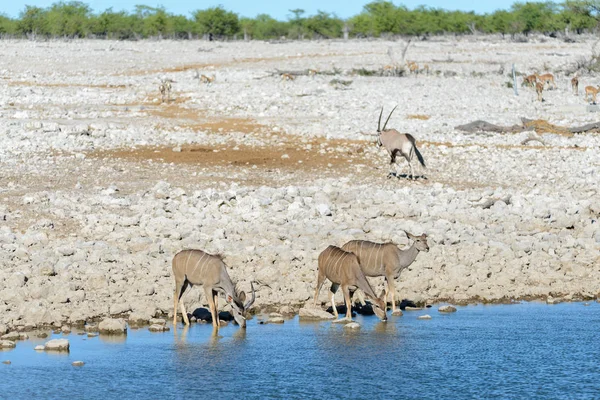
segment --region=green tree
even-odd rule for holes
[[[240,30],[239,20],[237,14],[227,11],[220,6],[202,10],[198,10],[193,13],[194,19],[197,25],[197,32],[200,34],[210,34],[218,36],[230,37],[239,32]]]
[[[341,37],[343,25],[343,21],[334,15],[333,16],[328,13],[321,11],[317,11],[319,12],[315,15],[305,19],[304,24],[307,32],[314,37],[335,38]]]
[[[47,13],[48,30],[50,34],[55,36],[82,37],[86,35],[87,31],[87,25],[91,11],[90,7],[84,3],[79,1],[61,2],[52,4]]]
[[[0,34],[4,35],[8,34],[9,35],[13,35],[17,33],[17,21],[14,20],[4,15],[0,14]]]
[[[48,28],[47,13],[43,8],[32,6],[26,6],[24,11],[20,13],[19,21],[17,23],[17,31],[22,34],[45,35],[49,33]]]

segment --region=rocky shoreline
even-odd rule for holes
[[[397,281],[398,296],[424,304],[507,303],[522,300],[588,300],[600,298],[600,197],[598,188],[600,135],[592,132],[578,135],[542,134],[546,146],[520,145],[531,133],[466,135],[452,128],[479,118],[510,126],[522,115],[564,126],[595,121],[582,99],[572,95],[559,71],[559,90],[547,91],[545,104],[535,102],[535,93],[523,89],[516,98],[498,70],[515,62],[525,70],[545,66],[556,72],[587,52],[590,43],[534,42],[517,45],[497,38],[475,42],[458,38],[416,44],[408,57],[442,72],[430,76],[394,78],[351,75],[352,69],[389,64],[387,48],[398,43],[381,41],[269,43],[139,42],[76,41],[71,43],[7,41],[0,54],[6,60],[0,96],[0,166],[0,331],[25,331],[40,327],[80,326],[111,316],[147,320],[172,314],[173,281],[170,263],[174,254],[185,247],[223,254],[232,279],[245,291],[253,281],[257,299],[252,313],[295,314],[315,294],[317,255],[328,245],[355,239],[392,241],[402,248],[411,245],[403,231],[429,235],[430,252],[421,254]],[[415,136],[429,168],[417,169],[420,179],[387,179],[387,157],[364,132],[373,132],[381,105],[388,107],[401,104],[390,124]],[[340,68],[342,77],[353,81],[346,90],[330,85],[331,76],[301,77],[289,83],[267,74],[275,69],[333,68]],[[160,105],[157,83],[162,76],[174,79],[174,102]],[[192,79],[195,69],[214,71],[218,78],[210,87]],[[205,305],[199,288],[183,297],[189,311]],[[82,52],[102,51],[102,62],[91,62]],[[197,52],[199,46],[214,46],[214,52]],[[383,279],[371,281],[380,291]],[[328,297],[324,289],[319,298],[324,304]],[[400,163],[401,174],[408,173],[407,165]]]

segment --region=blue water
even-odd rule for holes
[[[232,324],[221,329],[218,337],[213,336],[211,325],[194,325],[190,328],[162,333],[149,333],[147,329],[131,330],[124,339],[70,335],[71,351],[67,354],[38,353],[33,350],[36,344],[42,344],[51,338],[19,342],[15,350],[0,352],[0,360],[11,360],[11,365],[0,364],[0,399],[62,398],[102,399],[279,398],[425,399],[512,398],[527,399],[600,398],[600,304],[592,303],[588,306],[578,303],[552,305],[524,303],[513,305],[473,306],[459,307],[456,313],[444,315],[437,312],[437,307],[420,311],[408,311],[401,317],[391,317],[387,323],[381,323],[375,316],[355,317],[362,327],[357,333],[327,322],[299,322],[297,318],[280,325],[259,325],[256,319],[250,321],[245,332]],[[87,363],[82,367],[72,367],[71,362],[79,359]],[[432,320],[418,320],[417,315],[431,314]]]

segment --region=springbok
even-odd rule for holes
[[[197,285],[202,285],[209,304],[213,327],[218,328],[218,290],[223,291],[226,296],[226,301],[231,305],[234,319],[242,328],[246,327],[245,313],[255,300],[255,292],[251,282],[252,295],[250,300],[244,304],[246,297],[245,292],[238,292],[227,272],[225,264],[220,256],[209,254],[201,250],[182,250],[173,257],[172,266],[175,282],[173,325],[176,326],[177,305],[188,286]],[[190,324],[183,301],[180,305],[185,326]]]
[[[417,75],[419,71],[419,68],[417,63],[413,61],[410,61],[406,63],[409,70],[409,73],[413,73],[413,74]]]
[[[383,321],[387,321],[386,308],[386,304],[382,299],[377,297],[361,269],[358,257],[353,253],[345,251],[336,246],[330,245],[318,255],[318,277],[314,300],[314,307],[316,307],[318,296],[321,288],[326,278],[333,282],[330,290],[332,307],[335,317],[338,318],[338,313],[335,304],[335,293],[341,285],[346,305],[346,320],[352,320],[351,312],[350,289],[360,288],[368,298],[372,300],[374,313]]]
[[[172,81],[168,79],[163,79],[160,84],[159,87],[159,91],[161,94],[161,102],[165,102],[165,98],[166,96],[167,102],[170,101],[170,95],[172,87],[171,83]]]
[[[308,69],[308,76],[312,77],[313,78],[318,74],[318,70],[314,69]]]
[[[293,81],[295,79],[294,75],[288,73],[285,73],[281,74],[281,80],[284,81]]]
[[[521,85],[522,87],[527,86],[531,87],[535,87],[536,81],[537,83],[537,78],[535,74],[533,74],[525,77],[524,78]]]
[[[429,247],[427,241],[427,235],[415,236],[406,231],[407,237],[413,241],[412,246],[405,250],[401,250],[393,243],[376,243],[368,241],[358,240],[352,240],[343,245],[342,249],[357,256],[362,270],[365,276],[370,277],[375,277],[384,276],[387,283],[383,300],[387,305],[387,296],[390,292],[392,307],[392,313],[396,313],[395,292],[395,280],[399,278],[401,272],[413,263],[420,251],[429,252]]]
[[[552,74],[548,73],[540,75],[536,73],[535,75],[538,81],[542,83],[544,85],[548,84],[548,88],[556,89],[557,88],[554,77]]]
[[[536,82],[535,86],[537,95],[538,101],[542,102],[544,101],[543,96],[544,84],[540,82]]]
[[[382,129],[380,128],[380,124],[383,111],[383,107],[382,107],[378,122],[377,135],[378,137],[377,142],[380,147],[384,146],[388,152],[391,158],[390,163],[390,167],[394,164],[397,168],[396,159],[399,152],[407,161],[410,169],[411,179],[415,179],[411,162],[414,155],[416,154],[418,160],[423,167],[426,167],[424,160],[416,145],[416,141],[414,137],[407,133],[401,133],[394,129],[386,129],[387,124],[397,106],[396,106],[389,115]],[[393,175],[391,169],[388,178]]]
[[[421,72],[425,73],[427,75],[431,74],[430,73],[430,68],[428,64],[424,64],[423,69],[422,67]]]
[[[600,86],[596,87],[592,86],[586,86],[585,89],[585,101],[588,101],[588,96],[591,95],[593,104],[596,104],[596,99],[597,95],[600,90]]]
[[[202,74],[200,77],[200,82],[208,85],[213,83],[215,81],[216,77],[214,74],[210,77],[206,75]]]
[[[577,71],[574,76],[571,80],[571,83],[572,89],[575,95],[578,96],[578,87],[579,83]]]

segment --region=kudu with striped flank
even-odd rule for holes
[[[407,133],[401,133],[394,129],[386,129],[387,124],[397,106],[391,111],[382,129],[380,125],[383,109],[382,107],[378,122],[377,135],[378,139],[377,140],[378,145],[385,147],[391,158],[390,161],[390,166],[395,165],[397,170],[396,158],[398,154],[402,155],[407,161],[410,169],[410,175],[411,179],[415,179],[411,162],[415,154],[416,154],[418,160],[423,167],[425,167],[425,163],[423,158],[416,145],[416,141],[414,137]],[[393,175],[391,168],[388,177]]]
[[[245,328],[246,324],[245,313],[255,300],[255,292],[251,282],[252,295],[250,300],[244,304],[246,297],[245,292],[238,292],[227,272],[226,266],[221,257],[217,255],[212,255],[200,250],[182,250],[175,255],[172,262],[172,266],[175,282],[173,322],[176,326],[177,305],[188,286],[197,285],[202,285],[209,304],[213,327],[218,328],[219,324],[218,311],[218,291],[224,291],[227,302],[231,305],[233,317],[240,327]],[[183,302],[180,305],[184,323],[189,326],[189,320]]]
[[[371,299],[374,313],[383,321],[387,321],[386,308],[385,302],[380,298],[377,297],[361,269],[358,257],[353,253],[345,251],[338,247],[331,245],[321,252],[318,258],[318,277],[314,300],[315,308],[321,287],[327,277],[332,283],[330,290],[331,294],[331,302],[334,314],[337,319],[338,313],[335,304],[335,293],[341,285],[346,305],[346,320],[352,320],[351,311],[350,290],[357,288],[361,289],[367,297]]]
[[[387,294],[391,293],[392,313],[396,312],[395,295],[395,280],[399,278],[401,271],[405,269],[413,263],[420,251],[429,252],[429,247],[427,241],[427,235],[415,236],[406,231],[407,237],[413,241],[412,247],[401,251],[395,243],[375,243],[370,241],[358,240],[353,240],[348,242],[342,246],[343,250],[350,252],[356,255],[360,262],[360,267],[366,277],[375,277],[384,276],[387,283],[383,300],[387,305]]]

